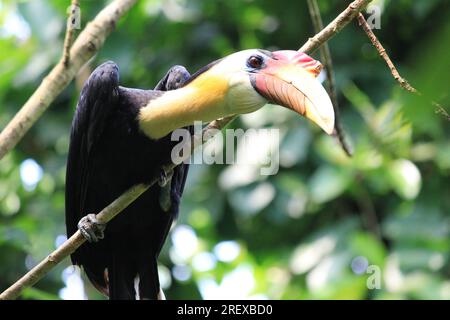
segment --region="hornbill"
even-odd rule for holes
[[[330,135],[334,128],[334,114],[331,102],[325,90],[315,78],[321,70],[321,64],[305,54],[290,50],[272,52],[258,49],[251,49],[235,53],[207,65],[191,76],[185,68],[180,66],[173,67],[153,90],[132,89],[119,86],[119,74],[117,65],[112,62],[106,62],[95,69],[83,87],[72,124],[66,176],[66,222],[68,237],[79,229],[88,241],[70,256],[73,263],[82,266],[93,285],[112,299],[155,299],[159,297],[160,289],[157,270],[157,259],[173,221],[177,216],[188,170],[188,164],[180,164],[171,172],[165,172],[160,168],[171,161],[171,149],[177,143],[171,140],[171,132],[178,128],[191,126],[195,120],[210,121],[226,116],[254,112],[269,102],[289,108],[313,121]],[[155,176],[160,177],[160,183],[154,185],[108,224],[108,228],[103,232],[104,226],[95,221],[95,214],[133,185],[147,182]]]

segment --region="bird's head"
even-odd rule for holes
[[[200,70],[198,77],[194,74],[192,82],[205,77],[202,82],[214,79],[218,82],[223,82],[225,90],[226,111],[232,114],[242,114],[255,111],[268,103],[276,104],[290,109],[313,121],[330,135],[334,128],[334,114],[333,107],[328,94],[316,78],[322,69],[321,63],[307,55],[297,51],[287,50],[270,52],[265,50],[251,49],[232,54],[211,64],[206,71]]]
[[[305,54],[297,51],[286,50],[273,52],[257,49],[252,49],[237,52],[214,62],[201,69],[188,80],[182,88],[172,91],[154,102],[154,108],[150,109],[147,128],[148,134],[153,137],[162,136],[163,132],[169,130],[170,117],[185,120],[178,123],[177,127],[183,126],[194,120],[210,121],[224,116],[237,115],[256,111],[267,103],[271,103],[286,107],[308,118],[330,135],[334,129],[334,110],[328,94],[316,78],[320,72],[322,65],[317,61]],[[168,112],[169,108],[163,108],[158,112],[157,105],[176,106],[172,108],[173,112]],[[163,118],[168,118],[163,125],[152,125],[150,119],[154,123]],[[158,127],[165,129],[158,133]]]

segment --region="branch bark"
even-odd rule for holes
[[[404,90],[422,97],[422,93],[412,86],[409,83],[406,79],[401,76],[384,48],[374,33],[364,17],[363,14],[359,13],[357,19],[359,24],[366,34],[380,55],[385,61],[390,70],[391,73],[394,78]],[[443,115],[450,122],[450,116],[446,110],[439,104],[434,101],[429,101],[436,109],[436,113]]]
[[[72,44],[73,36],[75,32],[75,29],[74,24],[76,23],[75,19],[78,17],[76,17],[76,13],[77,7],[79,11],[79,1],[77,0],[72,0],[71,3],[70,11],[66,26],[66,32],[64,41],[63,52],[63,63],[65,67],[67,67],[69,63],[70,59],[70,49]]]
[[[346,154],[350,157],[352,156],[352,152],[349,145],[347,143],[345,137],[345,133],[340,120],[340,112],[335,84],[335,80],[332,60],[330,51],[329,46],[326,41],[320,48],[320,54],[323,65],[324,65],[327,78],[328,91],[330,95],[334,110],[335,114],[335,134],[339,143]],[[323,28],[323,24],[320,12],[318,5],[317,0],[307,0],[309,10],[310,14],[313,24],[315,33],[319,33]]]
[[[34,285],[38,281],[52,269],[57,264],[73,252],[86,241],[79,231],[78,231],[52,253],[10,287],[0,294],[0,300],[8,300],[17,298],[24,288]],[[327,41],[344,27],[360,11],[365,7],[370,0],[360,1],[360,0],[355,1],[346,9],[331,23],[326,27],[317,35],[310,39],[301,49],[305,52],[310,52]],[[149,184],[145,185],[142,184],[134,186],[124,193],[113,202],[96,215],[98,222],[106,223],[123,210],[156,182],[156,176]],[[212,122],[203,130],[201,136],[195,134],[191,140],[191,154],[183,155],[183,159],[189,158],[195,147],[203,140],[204,144],[204,137],[213,138],[215,135],[203,134],[210,129],[221,129],[228,125],[236,116],[225,117]],[[171,163],[164,166],[166,170],[175,168],[175,164]],[[71,52],[72,55],[75,48],[75,44]],[[81,34],[77,40],[77,42],[81,39]],[[350,19],[348,15],[352,15]]]
[[[355,0],[325,28],[313,37],[308,39],[308,41],[298,50],[306,53],[312,53],[331,38],[339,32],[351,21],[355,18],[357,14],[365,8],[372,0]]]
[[[86,241],[80,231],[77,231],[59,247],[6,290],[0,294],[0,300],[11,300],[17,298],[24,289],[33,285],[37,282],[66,257],[72,253]],[[158,181],[158,177],[154,177],[148,184],[141,184],[133,186],[115,200],[96,215],[98,222],[106,224]],[[233,120],[234,116],[213,121],[200,133],[193,135],[189,143],[191,152],[183,155],[180,161],[184,161],[190,158],[196,147],[213,138],[214,135],[204,134],[211,129],[220,129]],[[163,167],[166,171],[173,170],[177,165],[173,163],[169,163]]]
[[[0,134],[0,159],[2,159],[23,137],[30,128],[39,118],[51,103],[70,82],[83,65],[101,48],[106,38],[113,30],[118,20],[135,4],[136,0],[116,0],[100,11],[93,21],[88,24],[78,37],[70,51],[71,62],[65,67],[63,58],[43,80],[41,84],[20,110],[3,130]]]

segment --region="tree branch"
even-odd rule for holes
[[[17,298],[24,289],[33,285],[65,258],[75,251],[79,247],[83,244],[86,240],[79,230],[54,251],[6,290],[0,294],[0,300],[9,300]],[[132,187],[125,192],[96,215],[97,222],[106,224],[158,181],[158,177],[154,177],[148,184],[139,184]],[[220,129],[225,126],[224,121],[227,124],[232,121],[234,117],[228,117],[222,119],[216,120],[212,122],[198,134],[193,135],[191,139],[188,143],[190,153],[183,154],[180,161],[184,161],[190,158],[196,147],[209,140],[215,136],[204,134],[211,129]],[[162,168],[167,171],[173,170],[176,166],[174,163],[169,163]]]
[[[365,8],[372,0],[355,0],[325,28],[313,37],[308,39],[308,41],[297,51],[308,53],[312,53],[327,41],[339,32],[351,21],[355,18],[357,14]]]
[[[76,23],[75,19],[77,18],[76,14],[77,14],[76,10],[79,10],[79,1],[77,0],[72,0],[68,19],[67,18],[66,31],[63,49],[63,63],[65,67],[67,67],[69,63],[70,59],[70,50],[72,43],[73,37],[75,30],[74,24]]]
[[[401,76],[384,48],[368,24],[363,15],[364,14],[359,13],[357,19],[359,24],[366,34],[380,55],[385,61],[390,70],[391,73],[394,78],[404,90],[422,97],[422,93],[412,86],[410,85],[408,81]],[[450,122],[450,116],[444,108],[439,104],[433,101],[429,101],[433,106],[437,108],[436,113],[442,114]]]
[[[327,79],[328,92],[329,92],[333,106],[335,115],[335,134],[339,143],[346,154],[350,157],[352,156],[352,152],[349,145],[346,143],[344,130],[342,127],[340,119],[340,113],[336,90],[335,85],[335,80],[332,60],[330,51],[328,43],[324,43],[320,48],[320,53],[322,62],[325,68]],[[313,24],[315,32],[318,33],[323,29],[323,23],[321,17],[320,11],[316,0],[307,0],[309,11]]]
[[[10,287],[0,294],[0,300],[5,300],[14,299],[19,296],[23,289],[33,285],[38,281],[62,260],[73,252],[86,241],[79,231],[77,231],[56,250],[47,257]],[[307,52],[313,50],[311,43],[317,48],[337,33],[352,19],[342,14],[355,16],[370,0],[361,1],[357,0],[352,3],[349,7],[353,5],[352,10],[347,9],[337,17],[340,19],[336,23],[336,19],[329,25],[322,30],[319,34],[308,40],[307,44],[301,47]],[[106,223],[123,210],[156,182],[158,178],[154,177],[147,186],[142,184],[134,186],[120,196],[113,202],[96,215],[97,220],[102,223]],[[211,139],[215,135],[203,134],[211,129],[221,129],[228,125],[236,116],[225,117],[212,122],[203,130],[201,134],[194,135],[191,140],[191,153],[183,155],[182,159],[186,159],[190,157],[195,147],[204,142],[205,138]],[[165,170],[172,169],[177,165],[170,163],[164,166]],[[80,40],[81,34],[76,41]],[[74,47],[71,53],[73,56]]]
[[[70,51],[71,62],[66,68],[62,59],[43,80],[41,84],[20,110],[3,130],[0,134],[0,160],[17,144],[31,127],[39,118],[51,103],[70,82],[81,68],[102,46],[106,38],[112,31],[117,21],[135,4],[136,0],[115,0],[101,11],[92,22],[90,22],[78,37]]]
[[[9,300],[17,298],[24,288],[34,285],[39,280],[55,266],[74,251],[86,241],[86,240],[79,230],[74,234],[52,253],[43,260],[4,292],[0,294],[0,300]],[[115,200],[95,216],[102,223],[106,223],[123,210],[151,186],[140,184],[131,188]],[[153,179],[152,184],[157,180]]]

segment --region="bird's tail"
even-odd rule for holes
[[[150,299],[155,300],[159,298],[160,287],[158,275],[156,256],[150,257],[140,257],[136,260],[131,257],[127,254],[115,254],[112,258],[108,268],[109,296],[110,300],[119,300]]]

